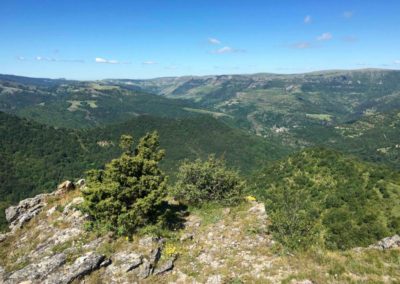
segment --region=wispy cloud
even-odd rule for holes
[[[55,59],[50,57],[36,56],[35,59],[37,61],[44,61],[53,62],[57,61]]]
[[[327,32],[325,33],[324,33],[317,37],[317,40],[320,41],[327,41],[332,39],[333,37],[331,33]]]
[[[28,61],[26,60],[28,59],[23,56],[18,56],[15,58],[19,61]]]
[[[312,47],[312,46],[310,42],[300,42],[290,45],[291,48],[298,49],[307,49]]]
[[[34,59],[37,61],[48,62],[58,62],[75,63],[84,63],[85,61],[81,59],[62,59],[50,57],[38,56],[37,55]],[[27,60],[26,58],[25,60]]]
[[[304,21],[305,24],[310,24],[312,21],[312,19],[310,15],[306,15],[308,16],[305,16]]]
[[[120,62],[116,60],[111,60],[99,57],[97,57],[96,59],[95,57],[95,62],[98,63],[113,64],[119,64]]]
[[[155,61],[150,60],[142,62],[143,65],[154,65],[158,63]]]
[[[394,64],[399,65],[400,65],[400,60],[396,60],[395,59]]]
[[[227,46],[224,46],[224,47],[211,51],[211,53],[216,54],[222,54],[235,53],[244,52],[246,51],[242,49],[238,49]]]
[[[221,41],[215,38],[210,38],[212,37],[208,38],[208,43],[213,45],[217,45],[221,44]]]
[[[351,11],[345,11],[342,13],[342,17],[346,19],[349,19],[353,17],[354,13]]]

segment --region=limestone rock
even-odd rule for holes
[[[5,210],[6,216],[7,221],[10,223],[9,227],[12,231],[13,229],[22,227],[24,223],[28,222],[30,220],[35,216],[40,213],[42,209],[46,204],[45,200],[48,194],[41,194],[31,198],[20,201],[18,205],[15,206],[11,206]]]
[[[376,248],[386,250],[384,249],[389,249],[396,248],[400,247],[400,236],[398,235],[393,235],[395,236],[385,238],[381,240],[377,243],[373,245],[369,246],[372,248]]]
[[[123,272],[127,272],[140,266],[143,262],[143,257],[141,254],[133,253],[121,252],[112,256],[113,263],[112,266],[113,266],[111,269],[117,268],[117,270]]]
[[[19,270],[12,273],[4,283],[18,283],[22,281],[33,280],[43,280],[54,271],[61,266],[66,262],[66,255],[62,253],[49,257],[44,257],[41,261],[37,263],[33,263]]]
[[[150,260],[150,264],[153,266],[155,266],[160,258],[161,256],[161,249],[162,248],[159,247],[155,248],[155,249],[151,251]]]
[[[155,269],[153,273],[154,275],[158,275],[164,273],[173,269],[175,260],[176,260],[176,256],[174,256],[168,260],[162,265],[158,268]]]
[[[64,194],[69,191],[75,189],[75,187],[74,183],[68,180],[65,181],[59,185],[58,185],[57,189],[56,194]]]
[[[248,211],[248,212],[260,215],[265,214],[265,207],[263,203],[254,202],[254,206],[251,207]]]
[[[151,247],[153,244],[158,242],[159,240],[159,238],[153,237],[144,237],[146,238],[141,238],[139,241],[139,245],[143,247]]]
[[[45,283],[69,284],[75,280],[87,275],[96,270],[100,268],[100,266],[104,261],[106,259],[105,256],[94,252],[90,252],[76,259],[74,263],[66,268],[65,268],[63,272],[54,274]]]
[[[148,260],[147,262],[146,258],[143,263],[140,267],[139,271],[137,275],[140,279],[144,279],[148,277],[152,272],[152,266]]]
[[[46,216],[48,217],[55,213],[56,211],[56,206],[53,206],[53,207],[48,210],[47,209]]]
[[[75,206],[76,206],[84,202],[84,198],[82,197],[75,197],[72,201],[65,206],[63,212],[64,215],[68,215],[71,211],[74,211]]]

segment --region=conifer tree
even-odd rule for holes
[[[136,148],[133,150],[133,137],[126,135],[121,136],[120,146],[124,151],[120,157],[113,160],[105,166],[105,170],[92,170],[88,172],[87,179],[87,187],[83,192],[84,200],[83,209],[87,212],[92,219],[91,224],[96,227],[117,232],[120,235],[125,235],[133,232],[140,227],[157,222],[161,214],[158,208],[163,201],[166,194],[166,177],[159,168],[159,163],[164,156],[164,151],[159,149],[159,140],[157,132],[147,134],[141,138]]]

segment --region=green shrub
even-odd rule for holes
[[[193,162],[185,161],[180,166],[177,176],[177,181],[173,190],[173,194],[175,198],[187,204],[195,206],[200,206],[206,202],[215,202],[227,205],[237,203],[240,199],[241,194],[244,188],[245,184],[236,171],[227,169],[223,160],[215,158],[215,155],[210,155],[206,161],[203,161],[199,159]]]
[[[105,166],[105,170],[92,170],[87,173],[87,188],[82,192],[85,199],[83,206],[83,210],[89,214],[92,220],[91,228],[98,228],[102,230],[110,230],[114,231],[120,235],[125,235],[134,232],[137,228],[156,223],[162,216],[163,212],[159,210],[160,207],[166,194],[166,177],[160,170],[158,165],[164,155],[164,151],[159,149],[158,133],[154,132],[141,138],[136,148],[132,151],[132,145],[133,141],[132,137],[125,135],[122,136],[120,146],[124,149],[124,153],[118,158],[113,160]]]
[[[320,240],[320,227],[318,221],[320,212],[320,208],[304,188],[300,186],[288,178],[283,182],[288,185],[284,188],[272,186],[268,192],[268,199],[265,206],[268,210],[269,217],[272,222],[269,228],[273,235],[273,237],[290,250],[307,248],[317,244]]]
[[[331,150],[318,148],[305,150],[286,159],[262,171],[257,180],[258,195],[266,201],[266,209],[271,221],[270,229],[275,238],[288,249],[307,249],[313,246],[318,246],[330,249],[347,249],[360,246],[367,246],[383,238],[398,233],[400,229],[398,214],[400,207],[398,201],[400,176],[386,168],[365,163]]]

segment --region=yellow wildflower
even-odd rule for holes
[[[164,247],[164,252],[167,257],[172,256],[176,254],[177,253],[177,249],[174,245],[170,244],[166,244],[165,249]]]
[[[254,196],[248,195],[250,196],[246,196],[245,199],[250,202],[255,201],[256,201],[256,198]]]

